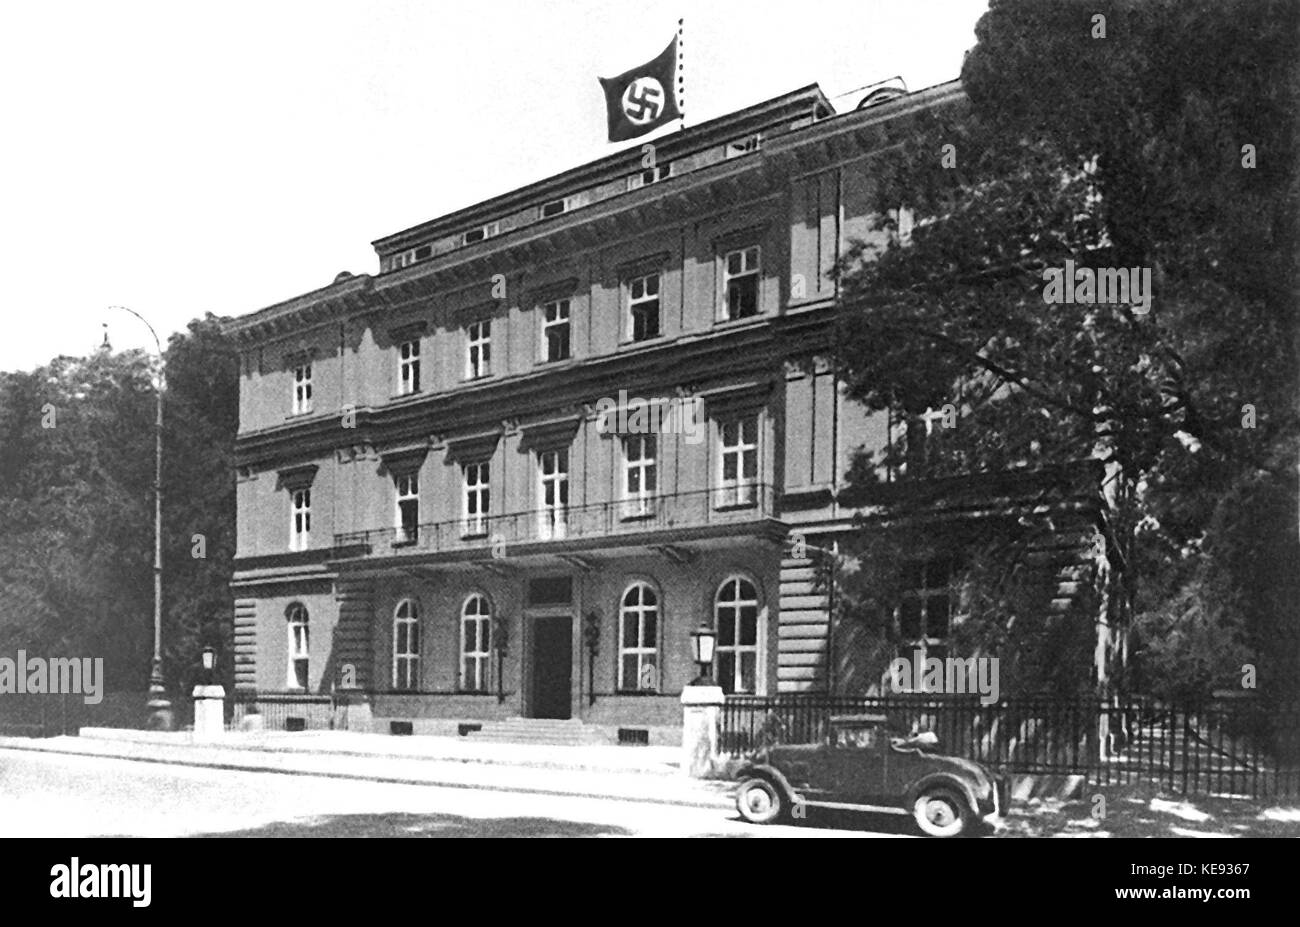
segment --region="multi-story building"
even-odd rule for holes
[[[377,275],[340,274],[331,285],[238,319],[228,326],[242,357],[237,493],[236,684],[263,692],[350,693],[352,726],[409,722],[418,733],[504,717],[571,718],[668,742],[677,736],[680,690],[695,676],[690,633],[703,623],[718,631],[714,675],[729,692],[775,693],[828,687],[832,655],[826,595],[815,581],[814,554],[789,543],[795,531],[815,550],[853,521],[836,499],[853,451],[882,448],[898,430],[851,402],[817,353],[825,347],[837,291],[831,269],[850,241],[875,237],[869,204],[873,161],[886,145],[886,133],[925,108],[959,104],[963,93],[956,82],[905,95],[877,95],[867,107],[837,115],[816,85],[611,156],[374,242],[380,263]],[[935,647],[944,632],[938,619],[924,636]]]

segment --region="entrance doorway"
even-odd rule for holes
[[[572,617],[567,615],[533,616],[530,620],[531,631],[529,645],[530,679],[529,717],[568,720],[571,716],[572,656]]]

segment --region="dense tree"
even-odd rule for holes
[[[24,647],[32,654],[103,657],[108,689],[144,691],[152,652],[155,360],[138,351],[115,353],[106,347],[85,358],[62,357],[30,373],[0,374],[0,645],[7,654]],[[178,694],[189,685],[202,644],[228,642],[230,618],[229,582],[234,522],[232,449],[237,420],[237,361],[219,331],[219,320],[210,315],[172,338],[167,350],[164,451],[164,645],[168,687]]]
[[[1261,662],[1260,686],[1278,693],[1294,681],[1295,666],[1275,657],[1296,647],[1295,620],[1284,608],[1300,574],[1295,514],[1297,435],[1296,221],[1300,214],[1294,105],[1300,91],[1299,6],[1292,2],[992,0],[962,71],[969,102],[895,127],[898,156],[882,160],[875,194],[886,246],[860,245],[841,266],[842,309],[836,359],[855,399],[911,417],[950,404],[960,412],[957,427],[934,429],[924,455],[929,476],[1093,458],[1102,464],[1116,618],[1134,627],[1134,674],[1126,685],[1189,697],[1241,681],[1243,662]],[[1150,291],[1112,303],[1047,301],[1067,265],[1093,270],[1135,269],[1135,284],[1150,276]],[[981,540],[985,549],[1004,553],[993,574],[1012,576],[1020,548],[1006,535]],[[853,469],[854,492],[869,494],[882,462],[867,460]],[[886,456],[910,453],[901,441]]]

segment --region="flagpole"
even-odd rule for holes
[[[684,73],[683,50],[684,18],[679,18],[677,38],[677,103],[681,129],[686,129],[684,97]]]

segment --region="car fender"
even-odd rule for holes
[[[786,777],[774,766],[763,763],[751,763],[743,766],[736,772],[737,783],[748,778],[761,778],[769,781],[781,789],[787,798],[792,802],[801,802],[802,798]]]
[[[929,788],[940,786],[955,792],[965,800],[970,811],[975,814],[979,815],[979,804],[971,784],[947,771],[938,771],[926,775],[912,783],[905,794],[905,807],[910,810],[920,795]]]

